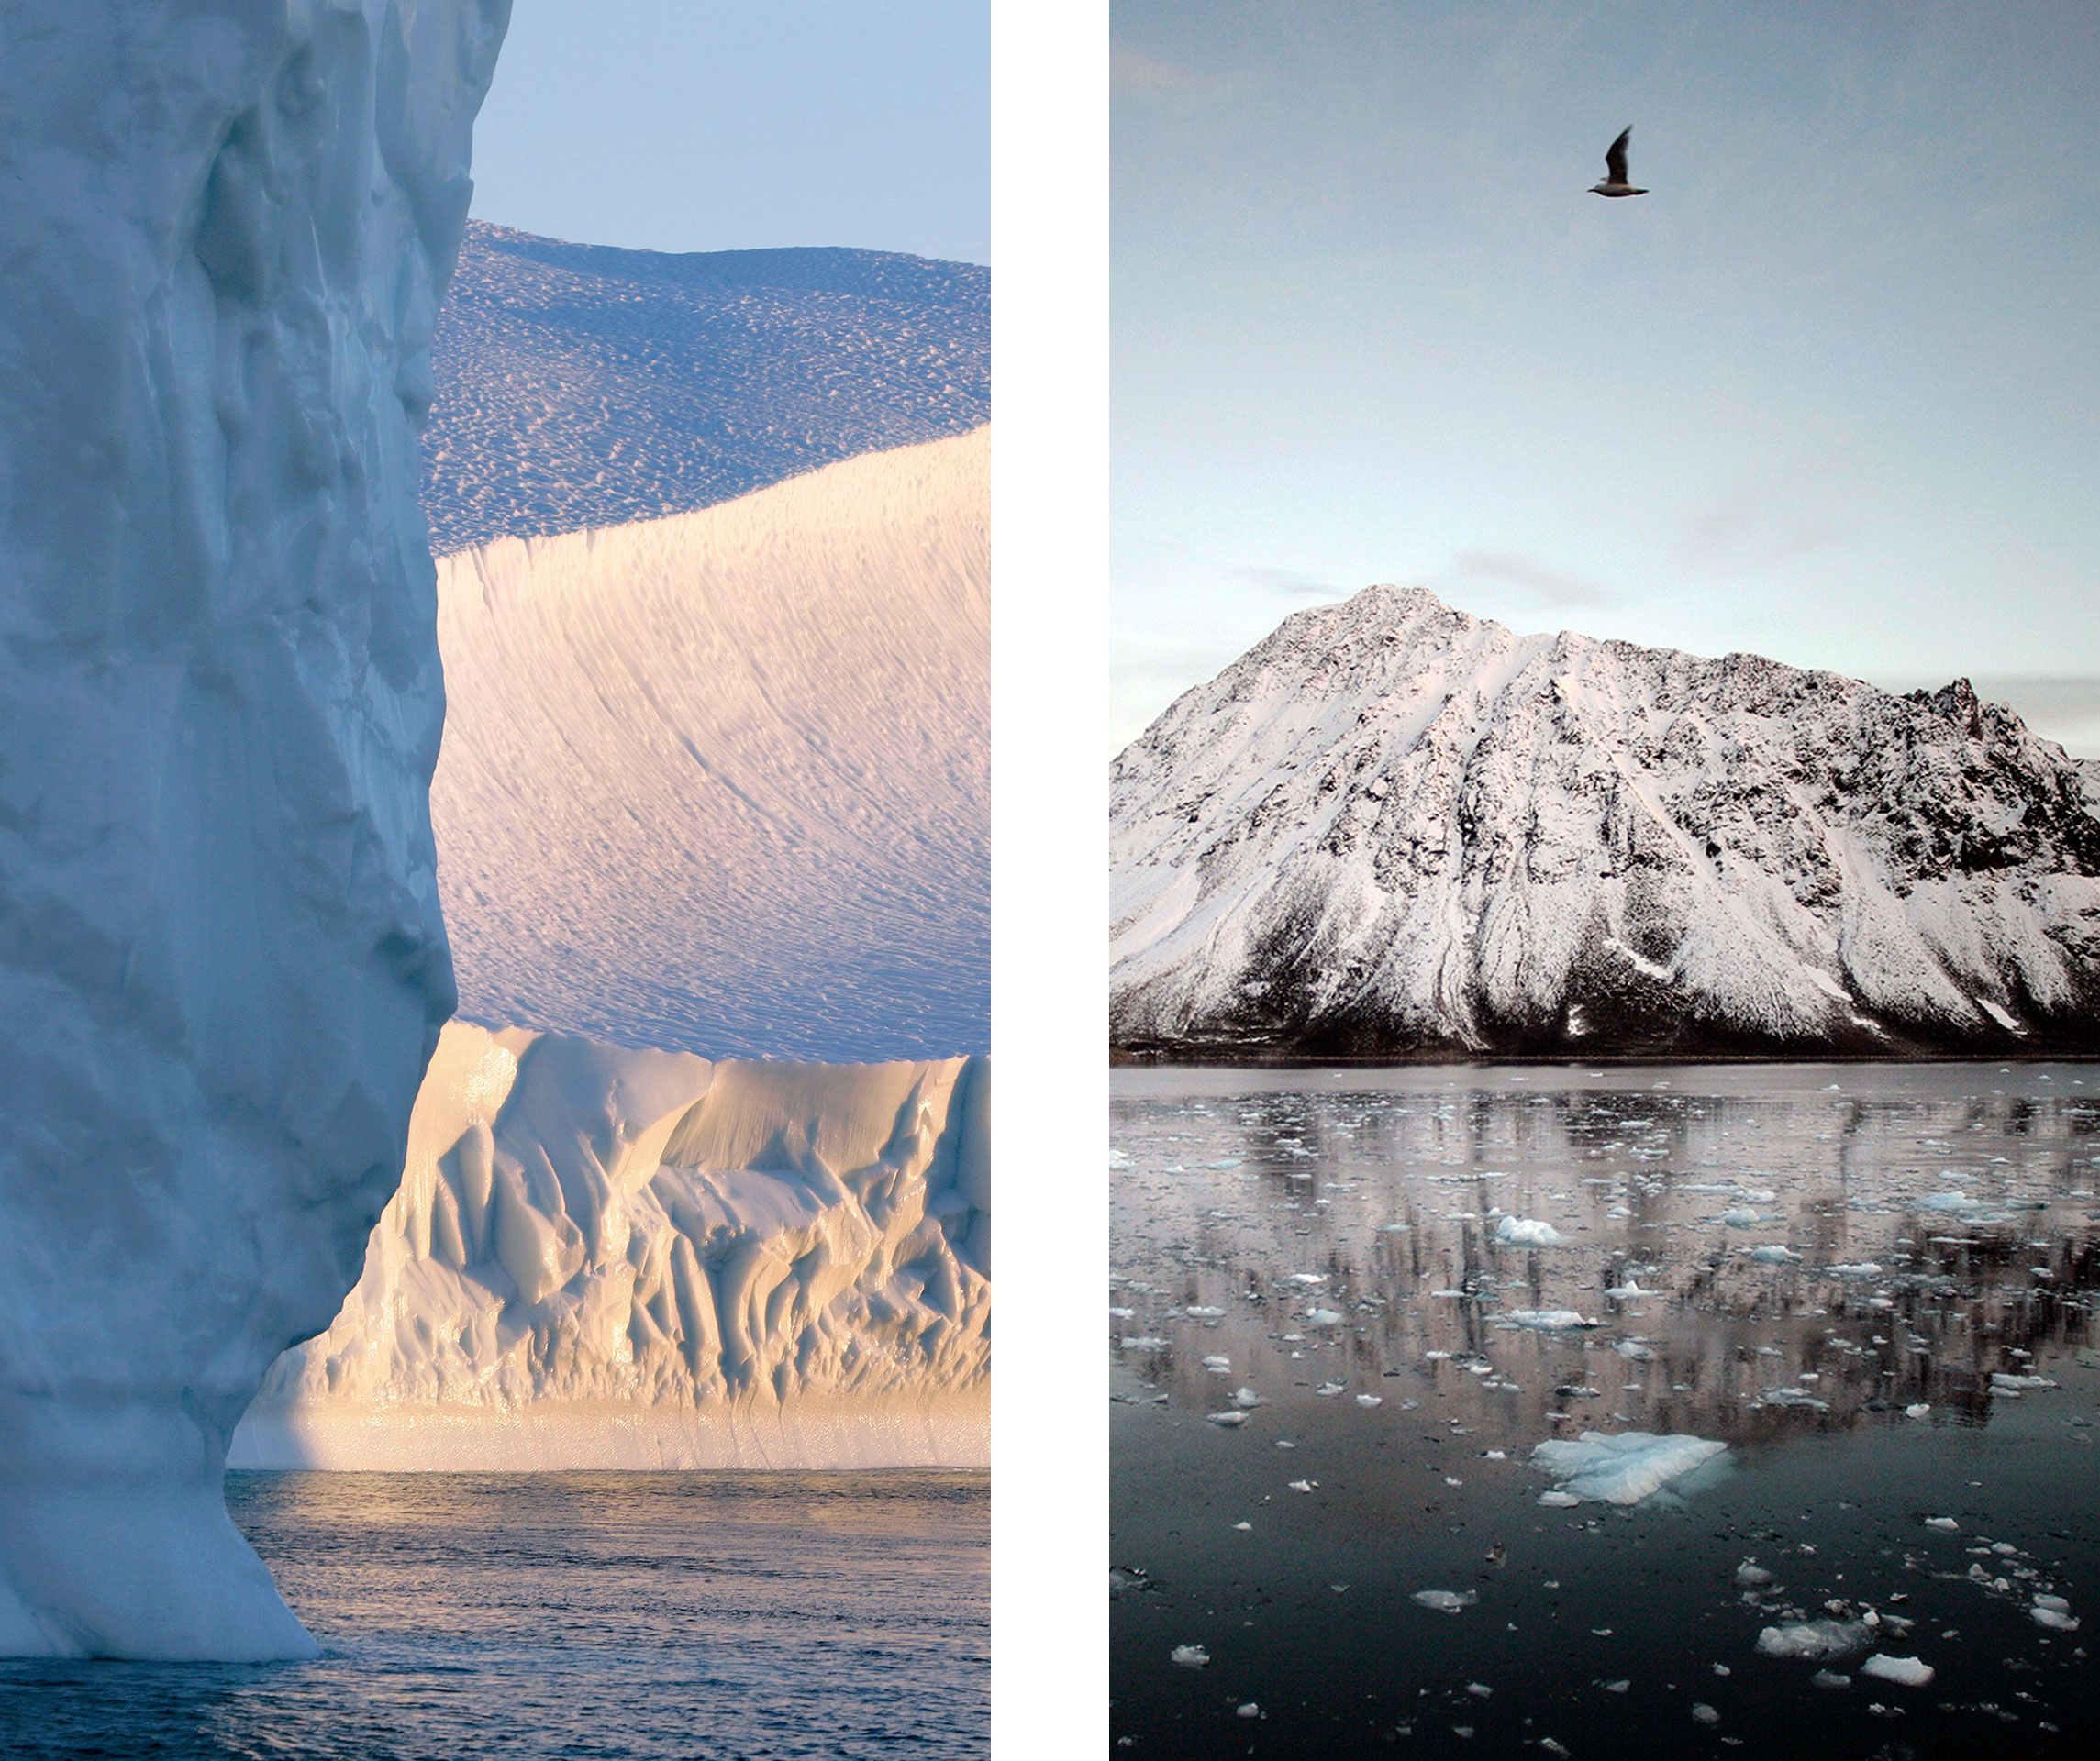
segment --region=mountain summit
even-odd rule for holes
[[[1186,693],[1113,763],[1111,1040],[1125,1051],[1372,1057],[1426,1054],[1894,1054],[2100,1049],[2100,817],[2080,766],[1963,681],[1909,696],[1741,653],[1716,659],[1570,634],[1527,636],[1449,608],[1425,590],[1380,586],[1294,616],[1208,684]]]

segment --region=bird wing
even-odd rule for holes
[[[1623,185],[1628,182],[1627,149],[1632,128],[1629,125],[1611,145],[1606,153],[1607,181]]]

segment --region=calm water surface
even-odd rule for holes
[[[2100,1705],[2090,1646],[2100,1614],[2100,1067],[2046,1065],[1117,1072],[1112,1124],[1113,1736],[1119,1751],[1180,1755],[1946,1755],[2089,1753]],[[1581,1500],[1533,1455],[1541,1443],[1641,1433],[1725,1445],[1701,1469],[1635,1503]],[[1850,1634],[1827,1658],[1764,1655],[1760,1634],[1820,1622]],[[1916,1659],[1933,1674],[1917,1686],[1872,1673],[1872,1657]]]
[[[0,1755],[32,1757],[606,1757],[975,1755],[986,1749],[989,1725],[988,1482],[983,1475],[919,1474],[529,1476],[237,1474],[228,1478],[231,1512],[325,1651],[316,1663],[256,1667],[0,1664]]]

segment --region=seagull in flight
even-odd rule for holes
[[[1606,178],[1591,188],[1591,193],[1608,197],[1624,197],[1642,195],[1649,193],[1646,189],[1633,186],[1628,182],[1627,152],[1631,128],[1629,125],[1611,145],[1606,153]]]

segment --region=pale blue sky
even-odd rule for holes
[[[882,249],[975,262],[989,262],[989,0],[518,0],[474,141],[477,216],[576,242],[675,251],[815,245]]]
[[[1717,653],[1740,648],[1907,687],[1967,672],[2076,749],[2100,754],[2100,9],[2082,0],[2007,7],[1837,0],[1775,6],[1685,4],[1447,5],[1115,0],[1112,725],[1117,744],[1295,609],[1382,580],[1429,585],[1456,605],[1529,629],[1565,627]],[[1630,122],[1636,200],[1589,195],[1609,139]]]

